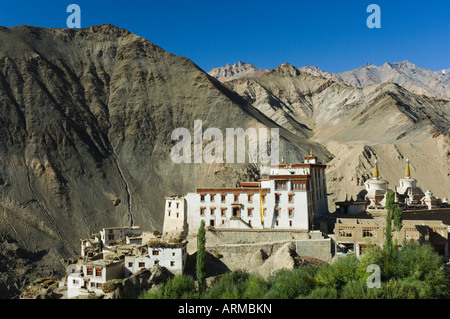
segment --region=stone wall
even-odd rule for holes
[[[324,239],[316,239],[296,240],[296,251],[299,256],[311,257],[319,259],[323,261],[330,262],[332,258],[332,242],[330,238]]]
[[[266,229],[233,230],[228,229],[226,230],[220,230],[216,229],[214,230],[210,230],[206,232],[206,245],[208,246],[226,244],[242,244],[265,243],[263,242],[269,243],[302,239],[309,239],[308,231],[286,231]]]

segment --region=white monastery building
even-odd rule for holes
[[[198,188],[195,193],[189,193],[185,196],[176,196],[166,197],[165,215],[164,220],[170,223],[172,231],[183,229],[186,222],[188,230],[196,233],[203,219],[206,226],[212,226],[218,229],[222,228],[235,229],[254,229],[309,230],[313,228],[314,223],[320,216],[328,213],[327,191],[325,171],[326,165],[319,163],[317,157],[311,155],[304,158],[304,163],[290,165],[286,164],[274,165],[262,168],[263,178],[256,182],[241,182],[240,187],[230,188]],[[165,230],[163,236],[170,235]]]

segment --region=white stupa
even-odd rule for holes
[[[365,182],[366,191],[367,191],[366,197],[370,202],[368,206],[370,207],[377,206],[383,206],[382,202],[386,194],[389,183],[386,180],[380,179],[378,168],[378,162],[376,158],[375,160],[374,173],[372,178]]]
[[[416,186],[417,180],[411,177],[410,172],[410,161],[408,157],[406,160],[405,176],[398,181],[400,186],[396,187],[396,191],[401,198],[405,198],[405,203],[409,204],[420,203],[420,201],[424,195],[423,191],[418,187]]]

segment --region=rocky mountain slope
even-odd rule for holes
[[[385,63],[378,67],[370,63],[367,63],[359,68],[339,73],[328,73],[312,68],[299,68],[306,71],[311,70],[311,73],[317,72],[317,75],[321,75],[326,78],[330,78],[353,86],[362,87],[371,84],[376,84],[392,82],[398,84],[409,91],[420,95],[424,95],[441,99],[450,99],[450,80],[449,69],[438,71],[433,71],[422,68],[406,60],[405,61],[392,63]]]
[[[170,136],[175,128],[188,128],[193,135],[193,120],[203,120],[203,129],[214,127],[224,132],[226,128],[277,127],[275,123],[187,59],[169,53],[145,39],[111,25],[102,25],[84,29],[48,29],[26,26],[0,28],[0,156],[0,232],[11,236],[25,249],[31,252],[50,250],[64,259],[79,254],[80,240],[104,227],[131,225],[141,225],[145,230],[161,229],[165,196],[195,191],[197,187],[234,186],[238,181],[257,178],[259,171],[251,164],[175,164],[171,158],[171,150],[175,143]],[[325,158],[331,158],[330,153],[316,143],[302,140],[284,128],[280,128],[280,152],[293,161],[297,161],[308,152],[311,147]]]
[[[227,86],[238,93],[256,108],[281,125],[287,128],[302,138],[312,140],[325,146],[335,157],[328,164],[327,172],[330,210],[334,210],[334,201],[357,195],[363,189],[364,181],[371,177],[374,158],[378,157],[382,177],[388,180],[392,188],[398,184],[398,179],[403,176],[406,157],[411,159],[414,177],[418,179],[418,185],[425,190],[431,189],[437,197],[450,196],[448,189],[450,182],[450,149],[449,144],[450,124],[450,102],[412,93],[394,83],[372,84],[359,88],[304,72],[286,63],[256,78],[244,78],[225,82]]]
[[[240,61],[232,65],[228,64],[223,67],[213,68],[208,74],[212,76],[222,82],[228,81],[244,77],[256,77],[264,73],[269,70],[259,68],[249,63],[244,62]]]

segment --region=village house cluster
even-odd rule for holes
[[[68,274],[67,280],[68,298],[91,293],[103,294],[102,288],[105,283],[114,279],[126,279],[144,269],[149,269],[156,265],[164,267],[174,274],[183,273],[186,264],[187,254],[187,241],[180,237],[165,239],[156,232],[145,232],[138,226],[130,227],[113,227],[105,228],[97,234],[93,234],[90,238],[81,240],[81,256],[76,264],[69,265],[67,270]]]

